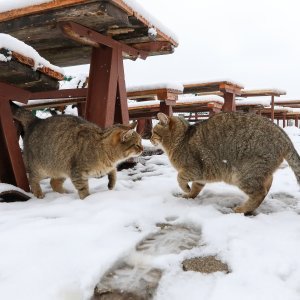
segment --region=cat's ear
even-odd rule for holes
[[[163,113],[159,112],[157,115],[158,118],[161,124],[161,125],[165,126],[169,124],[169,120],[170,121],[168,116]]]
[[[135,121],[129,124],[129,126],[130,128],[135,129],[137,125],[137,121]]]
[[[125,142],[129,140],[131,138],[135,131],[134,129],[131,129],[125,132],[121,135],[121,142]]]

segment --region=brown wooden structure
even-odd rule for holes
[[[286,92],[281,90],[273,89],[262,89],[260,90],[242,90],[241,95],[241,97],[245,98],[254,97],[270,96],[271,98],[270,102],[271,110],[270,118],[273,122],[275,117],[274,109],[275,101],[275,97],[279,97],[283,95],[286,95]]]
[[[198,83],[184,84],[184,94],[192,94],[203,95],[214,94],[222,96],[224,99],[224,103],[222,107],[222,111],[227,112],[232,111],[236,111],[235,101],[235,97],[241,95],[241,91],[244,87],[241,85],[233,82],[227,81],[217,81],[213,82],[206,82]]]
[[[295,110],[300,108],[300,100],[296,99],[287,99],[285,100],[277,100],[275,101],[275,105],[279,105],[280,106],[293,108],[296,109],[292,112],[288,112],[286,116],[287,119],[293,119],[295,122],[295,126],[298,127],[299,127],[299,112],[298,112]]]
[[[38,51],[41,55],[52,63],[62,66],[67,66],[90,63],[89,84],[86,95],[86,107],[82,106],[82,112],[86,118],[102,127],[107,127],[115,122],[122,123],[127,123],[129,119],[124,75],[123,58],[135,59],[140,58],[145,58],[150,55],[156,55],[172,53],[177,45],[177,42],[158,28],[156,37],[149,35],[148,31],[152,24],[138,12],[121,0],[56,0],[45,3],[7,12],[0,13],[0,32],[7,33],[25,42]],[[11,78],[1,79],[0,94],[0,112],[1,134],[0,139],[1,153],[5,153],[1,160],[1,181],[16,185],[28,191],[29,187],[13,123],[8,100],[15,100],[25,103],[30,99],[61,99],[61,91],[53,91],[42,94],[34,94],[25,84],[32,81],[25,75],[19,83],[11,82]],[[68,94],[69,98],[83,97],[80,90],[64,90],[64,95]]]
[[[273,107],[275,108],[267,107],[265,108],[261,111],[261,115],[266,116],[266,117],[271,119],[272,116],[272,114],[274,119],[272,120],[277,120],[277,124],[279,124],[279,120],[282,120],[283,124],[283,128],[287,126],[287,120],[289,119],[293,119],[295,118],[295,114],[293,113],[292,108],[276,106]]]

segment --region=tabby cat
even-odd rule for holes
[[[135,123],[129,126],[121,125],[115,125],[107,129],[103,130],[96,125],[76,116],[66,115],[59,115],[50,117],[46,119],[40,119],[32,115],[30,111],[11,103],[14,119],[21,123],[24,131],[24,136],[23,141],[24,147],[23,151],[25,167],[28,173],[29,181],[33,194],[39,198],[43,198],[44,196],[39,183],[41,179],[51,177],[50,183],[53,190],[60,193],[64,193],[63,183],[68,176],[78,191],[80,199],[89,196],[88,177],[100,177],[108,174],[108,188],[113,189],[116,182],[116,165],[126,159],[140,155],[143,150],[141,142],[141,138],[134,129],[136,125]]]
[[[186,120],[175,116],[169,117],[162,113],[158,113],[159,123],[153,128],[151,142],[155,145],[161,145],[178,173],[177,179],[180,187],[186,194],[182,195],[186,198],[195,198],[203,188],[205,183],[222,181],[235,185],[248,195],[248,200],[233,210],[238,213],[252,213],[262,202],[270,189],[274,172],[285,159],[294,171],[298,182],[300,185],[300,158],[287,134],[279,127],[265,117],[252,114],[236,113],[223,113],[217,114],[209,119],[191,126]]]

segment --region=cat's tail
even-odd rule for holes
[[[285,158],[289,165],[292,169],[296,177],[298,183],[300,186],[300,157],[293,145],[294,144],[290,143],[289,151],[286,157]]]
[[[21,107],[14,103],[15,102],[10,101],[11,111],[12,109],[13,119],[14,119],[20,122],[23,127],[24,131],[25,131],[28,126],[35,120],[38,119],[32,113],[32,112],[26,109]]]

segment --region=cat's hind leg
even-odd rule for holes
[[[52,186],[53,191],[60,193],[64,193],[66,192],[64,188],[63,189],[63,184],[66,178],[51,178],[50,182],[51,188]]]
[[[272,184],[273,179],[272,175],[263,179],[257,178],[247,181],[246,179],[243,183],[243,181],[240,182],[239,187],[239,188],[247,194],[249,198],[248,199],[245,203],[240,206],[235,207],[234,210],[237,213],[242,213],[246,214],[251,213],[257,208],[259,207],[259,206],[265,198]]]
[[[185,193],[190,193],[191,189],[188,183],[189,181],[186,177],[182,172],[179,172],[177,176],[177,180],[180,187]]]
[[[31,186],[31,190],[35,197],[40,198],[44,198],[44,193],[42,191],[41,187],[39,183],[42,178],[38,173],[31,171],[29,171],[29,179],[28,177],[30,188]]]
[[[113,169],[112,171],[108,173],[108,181],[109,179],[108,186],[109,190],[112,190],[114,187],[116,183],[117,173],[116,174],[116,169]]]

